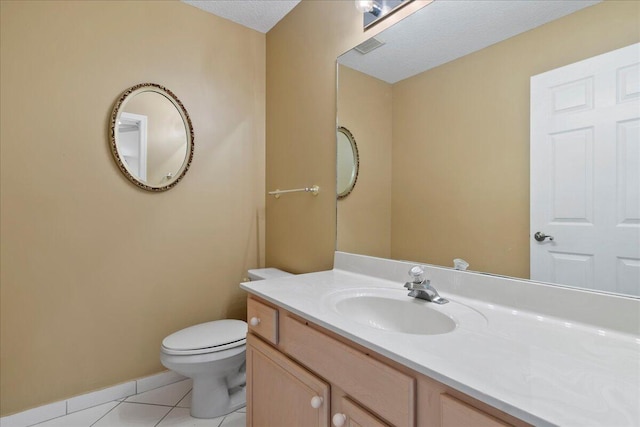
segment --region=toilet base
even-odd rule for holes
[[[230,389],[228,387],[227,379],[224,377],[203,377],[193,378],[193,386],[191,408],[191,416],[195,418],[202,418],[206,419],[219,417],[238,410],[246,405],[246,388],[244,385]]]

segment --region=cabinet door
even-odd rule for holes
[[[343,398],[341,404],[342,408],[342,412],[334,414],[332,421],[335,427],[390,427],[378,419],[373,415],[347,398]]]
[[[507,427],[509,425],[465,403],[445,394],[441,394],[441,427]]]
[[[299,426],[312,427],[318,426],[329,427],[329,385],[324,382],[293,362],[283,355],[251,334],[248,334],[247,342],[247,427],[295,427]]]

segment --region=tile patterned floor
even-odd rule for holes
[[[188,379],[129,397],[120,401],[114,401],[34,425],[38,427],[199,427],[244,427],[246,423],[245,407],[228,415],[213,419],[197,419],[190,416],[191,395],[192,381]]]

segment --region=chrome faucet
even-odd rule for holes
[[[419,266],[415,266],[410,269],[409,274],[412,278],[412,282],[406,282],[404,287],[410,290],[408,296],[421,299],[438,304],[444,304],[449,302],[448,300],[440,296],[435,288],[430,285],[430,281],[424,279],[424,271],[422,267]]]

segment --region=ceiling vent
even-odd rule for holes
[[[368,53],[385,44],[385,43],[373,37],[369,39],[360,44],[355,47],[355,50],[364,55]]]

